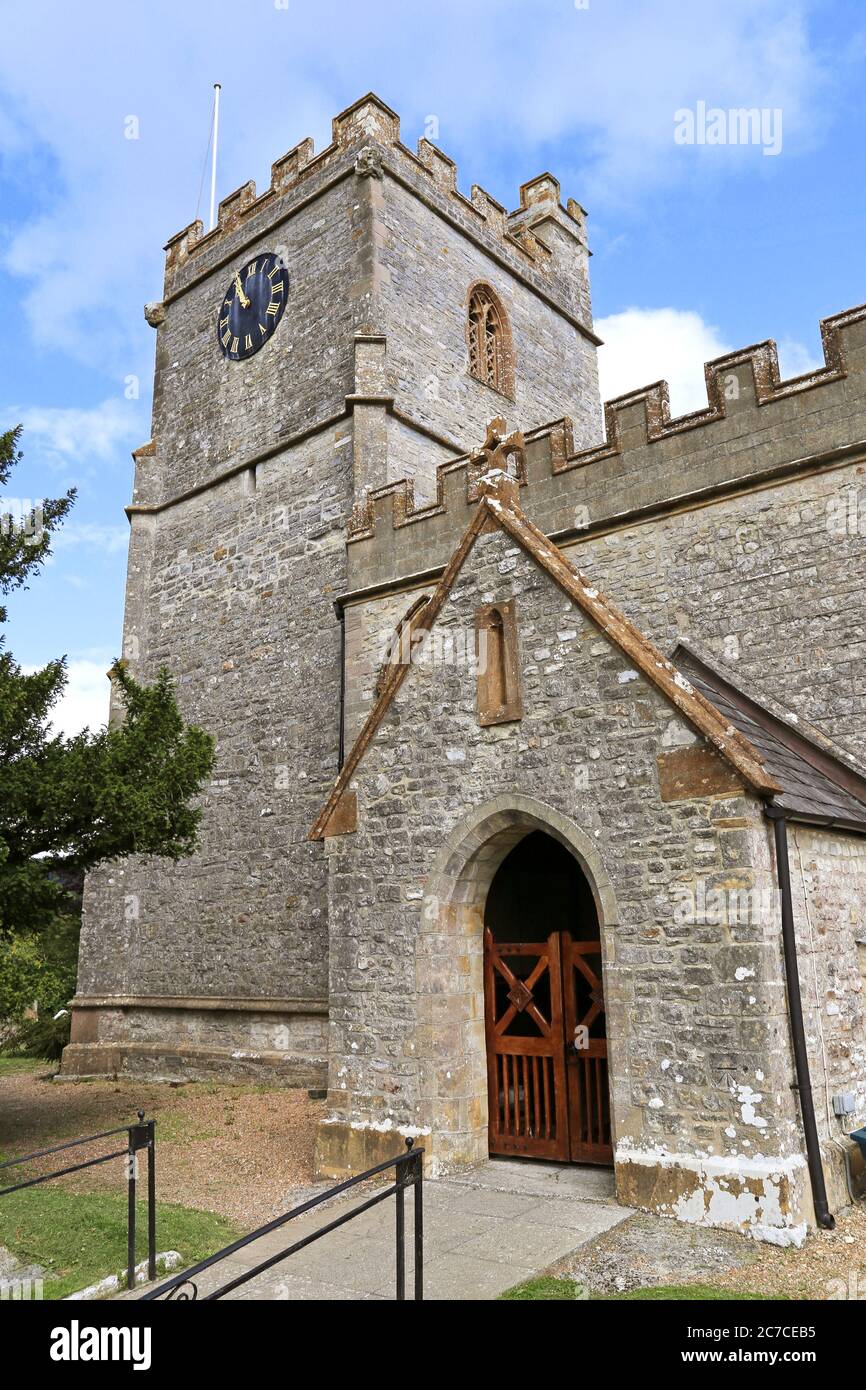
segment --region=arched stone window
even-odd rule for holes
[[[467,337],[469,373],[482,383],[510,397],[514,395],[514,350],[508,319],[500,299],[487,283],[477,283],[470,289],[467,318]]]

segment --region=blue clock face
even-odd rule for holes
[[[288,296],[289,278],[288,272],[274,253],[263,253],[254,257],[235,274],[218,312],[217,335],[224,356],[231,361],[241,361],[255,354],[274,333],[283,314]]]

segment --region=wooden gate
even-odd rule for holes
[[[488,1063],[489,1130],[490,1153],[568,1159],[568,1127],[562,1008],[561,951],[559,933],[555,933],[542,943],[496,943],[489,928],[485,932],[485,1011]]]
[[[600,942],[575,942],[567,932],[555,932],[544,942],[524,943],[496,942],[489,928],[484,933],[485,1016],[488,1064],[489,1150],[493,1154],[605,1163],[612,1162],[607,1075],[607,1048],[604,1033],[604,1004],[601,982]]]
[[[570,1159],[583,1162],[612,1163],[607,1049],[600,941],[575,941],[568,932],[563,932],[561,945],[570,1148]]]

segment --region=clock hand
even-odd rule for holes
[[[240,301],[243,308],[248,308],[251,301],[245,294],[240,281],[239,273],[236,273],[235,280],[236,294]]]

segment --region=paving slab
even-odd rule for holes
[[[459,1301],[496,1299],[505,1289],[531,1278],[634,1214],[616,1203],[612,1172],[566,1165],[492,1160],[474,1170],[424,1182],[424,1299]],[[297,1301],[386,1300],[396,1298],[395,1205],[391,1197],[235,1289],[226,1298]],[[285,1224],[195,1279],[202,1295],[246,1271],[369,1198],[369,1191],[336,1201]],[[405,1261],[407,1298],[413,1298],[413,1232],[414,1194],[407,1194],[405,1205]]]

